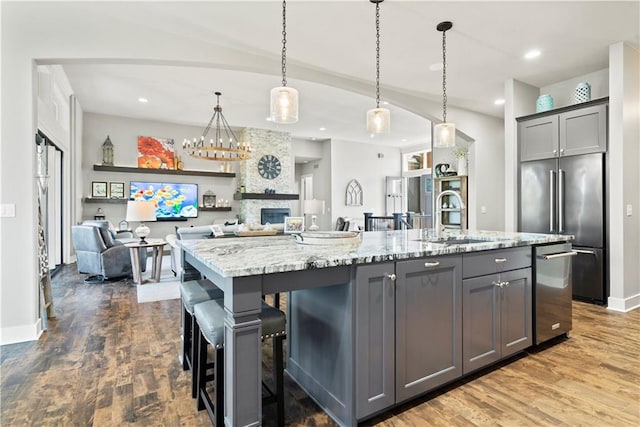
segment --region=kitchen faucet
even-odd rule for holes
[[[464,203],[459,193],[455,191],[451,190],[443,190],[438,196],[435,203],[436,207],[436,222],[435,220],[436,237],[439,239],[444,231],[444,227],[441,222],[442,204],[442,200],[443,196],[447,195],[454,196],[458,199],[461,215],[465,207]],[[463,232],[466,230],[462,229],[460,230]],[[461,229],[462,227],[462,220],[461,222]]]

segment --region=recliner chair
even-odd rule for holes
[[[72,239],[76,253],[78,272],[93,275],[84,280],[87,282],[101,282],[105,280],[132,276],[132,268],[131,263],[130,250],[120,242],[113,239],[109,230],[105,227],[99,227],[95,225],[77,225],[72,227]]]

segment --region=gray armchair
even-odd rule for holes
[[[77,225],[72,227],[72,239],[76,253],[78,269],[79,273],[85,273],[94,275],[88,278],[88,281],[101,281],[105,279],[110,279],[128,276],[132,276],[131,259],[129,249],[121,242],[113,240],[109,230],[105,227],[100,227],[93,225]]]

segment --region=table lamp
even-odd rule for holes
[[[324,214],[324,207],[325,203],[324,200],[307,199],[303,201],[303,212],[306,214],[311,214],[312,223],[306,230],[313,231],[317,231],[320,227],[316,224],[317,214]]]
[[[151,201],[128,201],[127,208],[126,221],[140,222],[140,226],[135,229],[136,236],[140,238],[139,244],[147,244],[145,239],[150,233],[150,229],[143,223],[149,221],[156,221],[155,209],[156,210],[155,202]]]

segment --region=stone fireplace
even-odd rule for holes
[[[236,196],[240,199],[239,217],[241,222],[251,224],[261,222],[261,208],[288,208],[290,212],[293,211],[294,203],[298,203],[296,196],[294,200],[287,200],[294,192],[294,161],[291,148],[291,137],[289,133],[253,128],[245,128],[239,133],[240,140],[251,144],[252,150],[250,157],[239,165],[239,174],[238,185],[244,188],[245,193]],[[276,156],[281,163],[281,173],[273,179],[267,179],[261,176],[258,170],[258,164],[261,158],[266,155]],[[265,190],[275,190],[275,194],[265,194]]]

